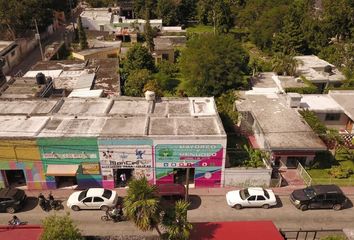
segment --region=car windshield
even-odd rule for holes
[[[240,191],[240,196],[242,200],[243,200],[247,199],[250,195],[248,191],[248,189],[243,189],[241,190]]]
[[[86,191],[82,191],[79,195],[78,200],[80,201],[86,197],[88,190],[84,190]]]
[[[264,188],[263,190],[264,191],[264,195],[268,200],[270,197],[270,196],[268,192],[268,190],[267,192]]]
[[[102,196],[106,198],[106,199],[110,199],[110,198],[112,195],[112,191],[107,189],[105,189]]]
[[[316,196],[316,193],[314,189],[309,187],[310,188],[306,188],[303,190],[306,196],[311,199]]]

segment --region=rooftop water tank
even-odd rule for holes
[[[40,72],[36,74],[36,81],[38,85],[42,85],[46,84],[46,79],[45,75],[41,72]]]

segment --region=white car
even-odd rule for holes
[[[249,187],[251,188],[246,188],[241,190],[229,191],[226,195],[227,204],[231,207],[233,207],[237,209],[240,209],[244,207],[262,207],[266,209],[272,206],[273,206],[277,205],[277,201],[275,196],[272,190],[268,189],[264,189],[259,187]]]
[[[67,206],[73,210],[78,211],[82,209],[100,209],[105,211],[112,207],[116,206],[118,199],[118,194],[114,191],[108,189],[100,188],[90,188],[83,191],[75,192],[71,194],[67,201]]]

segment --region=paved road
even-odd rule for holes
[[[278,228],[302,228],[309,229],[329,228],[333,229],[354,228],[354,208],[348,208],[340,211],[326,210],[313,210],[304,212],[300,211],[293,207],[286,196],[280,196],[281,203],[280,206],[270,209],[248,209],[236,210],[227,206],[224,196],[204,196],[200,197],[194,195],[192,209],[188,213],[189,220],[193,222],[222,221],[266,220],[272,220]],[[69,211],[72,217],[84,234],[89,235],[136,235],[147,236],[156,235],[156,232],[149,232],[145,233],[137,230],[131,222],[121,222],[117,223],[107,222],[101,222],[100,217],[105,213],[96,210],[75,212],[69,210],[65,206],[65,211],[60,211],[56,214],[64,214]],[[36,200],[31,197],[23,212],[16,214],[21,220],[26,221],[32,224],[40,224],[44,217],[55,213],[53,212],[47,213],[42,211],[36,204]],[[0,213],[0,224],[6,224],[12,215],[5,213]],[[351,195],[351,201],[354,201],[354,197]]]

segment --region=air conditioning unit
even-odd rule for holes
[[[287,105],[292,108],[296,108],[300,107],[302,96],[300,94],[296,93],[288,93],[287,96]]]

